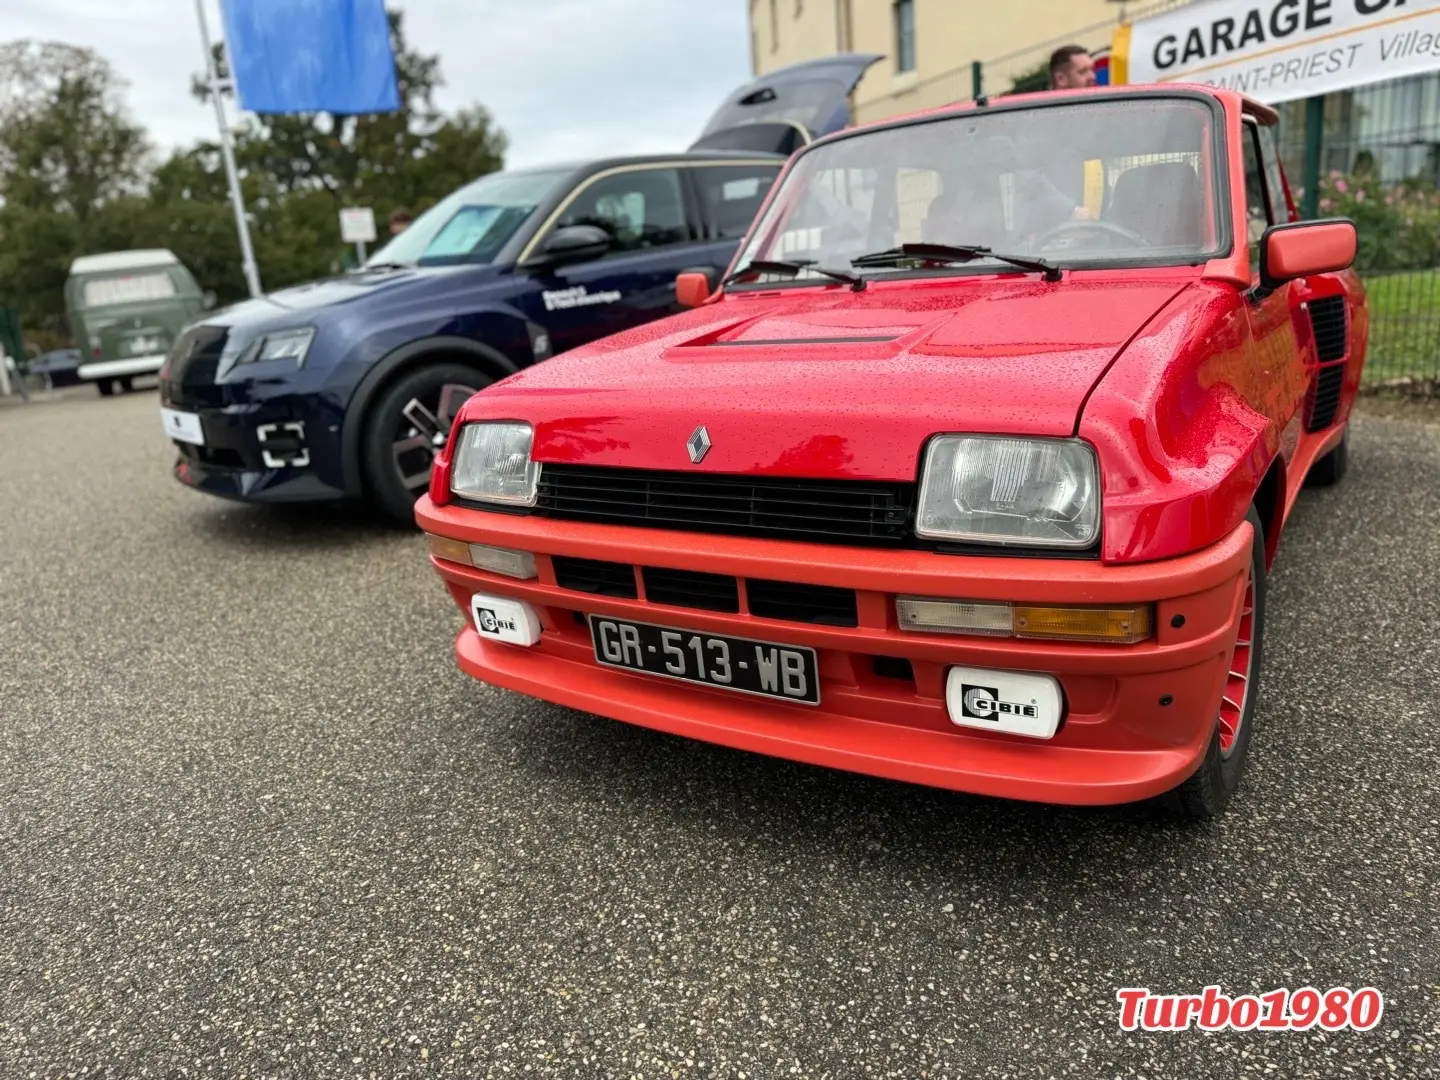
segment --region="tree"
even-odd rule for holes
[[[91,51],[66,45],[19,42],[0,47],[0,301],[17,304],[28,326],[60,325],[64,312],[63,287],[71,260],[79,254],[144,247],[167,247],[192,269],[202,286],[228,302],[247,295],[228,188],[217,144],[204,142],[175,152],[154,169],[143,130],[130,121],[121,102],[122,85],[105,61]],[[337,212],[343,206],[370,205],[382,218],[400,204],[420,211],[471,179],[502,167],[505,139],[483,107],[476,105],[444,117],[433,100],[441,81],[439,59],[408,48],[399,12],[389,16],[403,108],[393,114],[343,117],[329,114],[247,117],[236,134],[236,155],[262,279],[272,289],[327,275],[342,251]],[[208,98],[208,87],[196,80],[196,96]]]
[[[94,245],[97,217],[109,202],[141,193],[150,151],[142,129],[130,121],[121,100],[123,85],[106,62],[90,50],[64,45],[22,41],[0,47],[0,70],[7,74],[0,86],[0,232],[0,295],[15,301],[29,320],[63,311],[63,286],[70,260]]]

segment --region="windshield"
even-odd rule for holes
[[[410,227],[390,241],[368,260],[366,266],[389,264],[422,265],[450,262],[489,262],[530,215],[570,171],[493,173],[461,188],[418,217]]]
[[[971,109],[954,117],[855,134],[805,151],[788,175],[736,266],[759,259],[847,269],[862,255],[874,255],[864,273],[894,273],[926,260],[884,257],[899,245],[918,243],[988,248],[996,252],[1047,260],[1060,265],[1191,264],[1215,254],[1226,238],[1215,212],[1212,111],[1202,102],[1177,98],[1138,98],[1010,110]],[[993,272],[996,264],[982,257],[971,262]]]

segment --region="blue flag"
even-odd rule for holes
[[[226,32],[226,53],[241,108],[258,113],[328,112],[345,115],[390,112],[401,108],[384,0],[221,0]]]

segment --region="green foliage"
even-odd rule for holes
[[[1352,218],[1356,223],[1359,235],[1357,266],[1361,271],[1422,269],[1440,265],[1440,193],[1432,182],[1417,178],[1383,187],[1373,172],[1364,169],[1348,174],[1333,172],[1321,179],[1318,205],[1321,217],[1338,216]]]
[[[90,252],[160,246],[174,251],[224,303],[247,296],[233,211],[218,144],[206,142],[176,151],[154,168],[144,131],[124,112],[121,84],[106,62],[88,49],[22,42],[0,47],[0,300],[18,306],[28,328],[63,328],[63,286],[72,258]],[[326,114],[247,117],[235,134],[235,151],[261,275],[267,289],[276,289],[336,272],[347,249],[339,238],[338,209],[370,205],[381,223],[399,205],[419,213],[465,182],[502,167],[506,139],[479,104],[446,116],[436,107],[433,95],[442,82],[438,58],[415,52],[406,44],[401,14],[391,12],[391,28],[403,108],[395,114],[343,117]],[[209,89],[197,77],[192,92],[206,100]]]
[[[1014,78],[1010,93],[1024,93],[1044,91],[1050,89],[1050,82],[1049,61],[1047,56],[1036,68]]]

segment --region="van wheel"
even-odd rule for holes
[[[452,423],[463,404],[479,389],[491,382],[490,377],[471,367],[453,363],[436,363],[407,372],[383,392],[367,418],[363,443],[363,466],[370,498],[382,511],[398,520],[414,523],[414,503],[427,490],[434,457],[443,449]]]
[[[103,397],[109,397],[113,395],[114,391],[114,384],[108,379],[100,379],[96,384],[99,394]]]
[[[127,394],[133,391],[132,376],[123,376],[117,380],[119,388],[121,392]]]
[[[1263,656],[1262,649],[1266,594],[1263,529],[1257,511],[1252,507],[1246,517],[1254,529],[1250,569],[1246,584],[1238,635],[1216,725],[1204,760],[1192,776],[1166,796],[1171,809],[1190,819],[1209,820],[1221,815],[1241,781],[1254,728]]]

